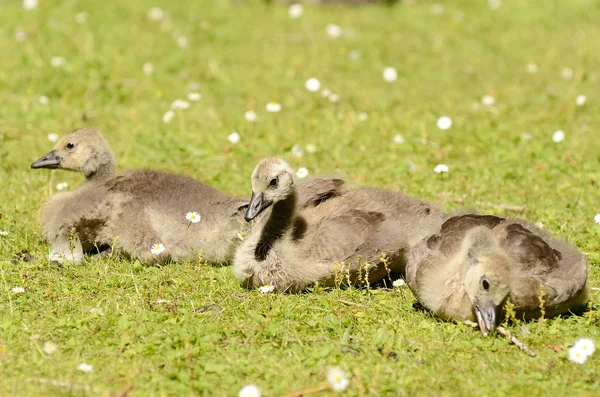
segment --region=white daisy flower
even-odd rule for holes
[[[47,135],[47,139],[51,142],[55,143],[56,142],[59,140],[59,135],[55,133],[51,133]]]
[[[143,64],[143,73],[148,76],[152,75],[153,71],[153,64],[149,62],[147,62]]]
[[[78,370],[86,373],[90,373],[93,369],[93,366],[89,364],[85,363],[81,363],[77,368]]]
[[[237,132],[231,132],[233,133],[229,134],[227,138],[230,143],[235,144],[239,142],[241,138],[239,133]]]
[[[527,132],[524,132],[520,135],[520,139],[523,141],[529,141],[533,138],[532,137],[531,133]]]
[[[552,136],[552,140],[556,143],[559,143],[563,141],[565,137],[565,135],[563,131],[561,130],[557,130],[559,131],[554,132]]]
[[[257,289],[262,293],[269,293],[274,291],[275,287],[273,285],[266,284],[266,285],[261,286]]]
[[[171,122],[175,115],[174,111],[173,110],[169,110],[164,114],[162,119],[164,123],[169,123]]]
[[[335,24],[328,24],[326,27],[326,34],[331,38],[336,38],[342,35],[342,28],[339,26]]]
[[[383,71],[383,76],[384,80],[388,82],[392,82],[397,80],[398,76],[397,70],[393,67],[386,67]]]
[[[104,314],[103,310],[95,307],[90,309],[90,313],[94,315],[95,319],[96,318],[99,316],[103,316]]]
[[[350,51],[349,51],[347,56],[349,60],[354,61],[358,60],[360,58],[361,54],[358,50],[352,50]]]
[[[563,67],[565,68],[562,68],[560,73],[562,78],[566,80],[569,80],[573,78],[573,71],[572,69],[568,67]]]
[[[332,94],[331,90],[330,90],[326,88],[324,88],[321,92],[321,96],[325,98],[327,98]]]
[[[488,0],[488,7],[492,10],[496,10],[500,8],[502,4],[502,0]]]
[[[310,78],[305,82],[305,86],[308,91],[313,92],[317,92],[320,88],[320,83],[318,79],[314,78]]]
[[[63,182],[58,183],[56,186],[56,190],[61,191],[67,188],[68,187],[68,183],[63,181]]]
[[[593,354],[595,350],[595,346],[594,342],[590,339],[586,338],[580,338],[575,342],[574,347],[576,347],[580,349],[587,357],[591,356]]]
[[[359,122],[360,121],[366,121],[368,118],[368,114],[364,112],[360,112],[358,115]]]
[[[178,46],[183,49],[184,47],[185,49],[188,45],[188,40],[186,36],[180,35],[182,36],[178,36],[176,40]]]
[[[311,144],[307,144],[305,147],[306,151],[311,154],[316,152],[317,149],[315,145]]]
[[[25,291],[26,290],[22,287],[14,287],[13,289],[12,287],[12,292],[16,294],[20,293],[24,293]]]
[[[22,31],[17,31],[15,34],[15,39],[18,41],[24,41],[26,38],[26,33]]]
[[[489,107],[494,105],[495,103],[495,98],[489,95],[486,95],[481,98],[481,102],[484,106],[488,106]]]
[[[260,390],[254,385],[249,385],[245,386],[239,391],[238,396],[239,397],[261,397]]]
[[[45,105],[47,105],[49,102],[49,98],[47,96],[43,95],[39,97],[39,103]]]
[[[402,287],[406,285],[406,284],[405,280],[401,279],[396,279],[398,280],[393,281],[392,285],[394,286],[392,287]]]
[[[62,66],[66,65],[66,60],[64,57],[60,56],[56,56],[51,58],[51,65],[56,68],[62,67]]]
[[[200,222],[201,218],[200,214],[194,211],[193,211],[186,213],[186,220],[187,220],[191,223],[196,223]]]
[[[23,8],[26,10],[32,10],[38,7],[38,0],[23,0]]]
[[[434,3],[430,8],[430,12],[434,15],[441,15],[444,11],[444,7],[442,4],[438,3]]]
[[[167,304],[171,303],[171,300],[160,299],[160,298],[156,300],[156,303],[159,304],[165,303]]]
[[[291,151],[292,155],[296,157],[300,157],[303,155],[303,151],[300,145],[296,144],[292,146]]]
[[[328,98],[330,102],[335,103],[337,103],[338,102],[340,98],[338,94],[332,93],[331,93]]]
[[[171,108],[172,110],[179,109],[185,110],[190,108],[190,103],[187,101],[177,99],[172,103]]]
[[[578,364],[584,364],[588,357],[584,351],[579,347],[579,346],[575,345],[570,348],[568,352],[568,356],[569,360]]]
[[[526,69],[528,73],[533,74],[537,73],[538,71],[538,66],[534,63],[529,63],[526,65]]]
[[[598,214],[596,214],[594,218],[595,223],[600,224],[600,213]],[[6,232],[5,232],[6,234],[5,235],[8,233]]]
[[[189,92],[187,96],[188,100],[193,101],[199,101],[201,98],[201,94],[198,92]]]
[[[449,172],[449,168],[447,165],[443,164],[439,164],[434,167],[434,172],[439,174],[441,173],[445,173]]]
[[[244,116],[246,120],[250,122],[254,122],[257,118],[257,115],[255,111],[253,110],[249,110],[245,112]]]
[[[247,236],[245,232],[239,232],[236,234],[237,238],[241,241],[244,241]]]
[[[442,130],[446,130],[450,128],[452,126],[452,122],[451,118],[446,116],[441,116],[437,121],[437,127]]]
[[[266,110],[273,113],[281,111],[282,107],[278,102],[271,102],[266,105]]]
[[[0,236],[6,236],[10,233],[8,231],[4,230],[0,230]]]
[[[349,381],[346,375],[345,371],[338,367],[334,367],[328,371],[327,376],[327,380],[331,389],[335,391],[342,391],[346,389],[349,385]]]
[[[540,229],[543,229],[545,225],[541,222],[536,222],[535,225],[537,227]]]
[[[43,350],[46,354],[50,355],[55,353],[58,351],[58,347],[57,346],[54,342],[48,342],[45,342],[43,346]]]
[[[158,255],[165,251],[165,246],[161,243],[155,243],[157,244],[153,244],[151,248],[151,253],[155,255]]]
[[[398,144],[403,144],[405,143],[405,139],[399,134],[395,134],[392,139],[393,143]]]
[[[585,95],[578,95],[576,98],[576,105],[579,106],[584,106],[587,101],[587,96]]]
[[[75,21],[80,24],[84,24],[87,20],[89,18],[89,14],[87,11],[83,11],[78,13],[75,15]]]
[[[293,19],[297,19],[301,17],[303,13],[303,6],[300,4],[293,4],[289,7],[288,11],[288,15]]]
[[[297,177],[301,179],[305,178],[309,173],[308,169],[304,167],[301,167],[297,170],[296,175]]]
[[[148,10],[147,14],[147,18],[150,20],[155,21],[159,21],[163,19],[165,15],[164,11],[161,8],[157,7],[153,7]]]

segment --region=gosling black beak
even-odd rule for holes
[[[261,213],[265,209],[270,205],[271,205],[271,201],[265,200],[263,194],[264,193],[258,193],[252,192],[251,199],[245,214],[244,219],[249,222]]]
[[[61,158],[56,155],[56,150],[52,150],[52,151],[48,153],[30,165],[32,169],[43,168],[47,168],[54,169],[59,168]]]
[[[497,319],[499,318],[497,314],[499,306],[495,304],[491,300],[483,304],[475,305],[475,311],[478,325],[484,337],[490,333],[495,331],[497,327]]]

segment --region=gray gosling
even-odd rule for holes
[[[245,215],[247,222],[256,219],[249,235],[236,252],[233,269],[235,277],[245,286],[259,287],[265,285],[270,285],[281,291],[298,292],[315,283],[329,287],[337,285],[341,282],[354,284],[382,280],[390,271],[405,272],[406,256],[411,246],[438,229],[444,218],[442,212],[427,204],[395,192],[365,188],[346,191],[341,188],[343,181],[336,179],[318,179],[301,184],[299,195],[291,167],[281,159],[269,158],[259,162],[251,177],[252,196]]]
[[[247,199],[242,197],[231,197],[213,188],[188,177],[149,170],[130,171],[115,177],[115,160],[108,144],[98,129],[84,128],[74,131],[61,139],[52,151],[32,164],[32,168],[66,169],[79,172],[86,176],[86,182],[73,191],[59,193],[51,197],[42,209],[42,234],[49,244],[51,260],[59,262],[67,261],[77,263],[83,261],[84,253],[96,250],[107,252],[113,247],[119,252],[148,264],[160,264],[166,261],[195,260],[202,251],[203,259],[212,263],[222,263],[230,260],[239,241],[237,234],[245,232],[249,226],[243,221],[243,212]],[[186,218],[186,212],[199,212],[200,223],[191,223]],[[158,244],[165,246],[161,253],[152,253],[153,247]]]
[[[435,234],[422,240],[410,253],[407,268],[407,283],[419,301],[436,315],[446,320],[477,321],[483,336],[496,330],[503,318],[503,308],[508,299],[514,306],[516,317],[520,319],[530,319],[555,316],[586,304],[587,300],[587,258],[572,245],[557,239],[528,222],[517,218],[507,219],[495,216],[466,214],[449,218]]]

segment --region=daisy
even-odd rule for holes
[[[568,356],[569,360],[578,364],[582,364],[586,361],[588,357],[584,351],[579,347],[579,346],[575,345],[570,348],[568,352]]]
[[[254,122],[256,120],[257,116],[256,112],[253,110],[249,110],[245,112],[244,116],[246,120],[250,122]]]
[[[80,24],[84,24],[87,20],[89,16],[89,13],[85,11],[84,11],[77,13],[75,17],[75,21]]]
[[[325,98],[329,97],[332,94],[330,90],[326,88],[324,88],[321,92],[321,96]]]
[[[186,36],[178,36],[176,40],[177,44],[180,48],[186,48],[188,45],[188,40]]]
[[[153,244],[151,248],[151,253],[155,255],[158,255],[165,251],[165,246],[161,243],[156,243],[158,244]]]
[[[443,164],[439,164],[434,167],[434,172],[439,174],[442,173],[446,173],[449,171],[449,167],[447,165]]]
[[[578,95],[576,98],[576,105],[578,106],[582,106],[586,103],[587,99],[588,98],[584,95]]]
[[[153,71],[153,64],[149,62],[147,62],[143,64],[143,73],[148,76],[152,75]]]
[[[299,4],[293,4],[289,7],[288,12],[290,18],[294,19],[298,19],[303,13],[303,6]]]
[[[23,8],[26,10],[31,10],[35,9],[38,5],[38,0],[23,0]]]
[[[396,134],[392,139],[393,143],[397,144],[401,144],[405,143],[405,141],[401,134]]]
[[[316,152],[317,149],[315,145],[311,144],[307,144],[305,147],[306,151],[311,154]]]
[[[339,95],[334,93],[331,93],[329,96],[329,98],[330,102],[335,103],[339,101]]]
[[[89,364],[85,363],[81,363],[77,368],[78,370],[86,373],[90,373],[93,369],[93,366]]]
[[[96,318],[99,316],[103,316],[104,314],[103,310],[99,308],[91,308],[90,311],[91,315],[92,313],[95,319]]]
[[[587,338],[580,338],[575,342],[574,347],[576,347],[580,349],[587,357],[591,356],[594,352],[595,350],[595,346],[593,341]]]
[[[331,38],[336,38],[342,35],[342,28],[339,26],[335,24],[328,24],[326,27],[326,34]]]
[[[175,115],[176,114],[172,111],[174,110],[169,110],[164,114],[162,119],[164,123],[169,123],[171,122]]]
[[[595,223],[600,224],[600,213],[598,214],[596,214],[594,218]],[[8,233],[6,232],[5,232],[6,234],[5,235]]]
[[[481,103],[485,106],[493,106],[495,103],[495,98],[489,95],[486,95],[481,98]]]
[[[528,73],[533,74],[537,73],[538,71],[538,66],[534,63],[529,63],[526,65],[526,69]]]
[[[0,236],[6,236],[10,233],[8,231],[4,230],[0,230]]]
[[[47,138],[49,141],[54,143],[58,141],[59,137],[59,135],[55,133],[51,133],[47,135]]]
[[[305,82],[305,86],[308,91],[313,92],[317,92],[320,88],[320,83],[318,79],[314,78],[310,78]]]
[[[532,139],[532,135],[528,132],[524,132],[520,135],[520,139],[523,141],[530,141]]]
[[[201,218],[201,217],[197,212],[193,211],[189,212],[188,212],[185,217],[191,223],[196,223],[200,222]]]
[[[280,104],[276,102],[271,102],[266,105],[266,110],[273,113],[281,111],[281,104]]]
[[[260,391],[255,385],[247,385],[242,388],[239,392],[238,397],[259,397],[261,396]]]
[[[275,287],[273,285],[266,284],[266,285],[261,286],[257,289],[262,293],[269,293],[274,291]]]
[[[346,389],[349,385],[349,381],[347,378],[346,374],[342,369],[338,367],[333,367],[335,368],[330,369],[327,375],[327,380],[331,389],[335,391],[342,391]]]
[[[186,110],[184,109],[189,109],[190,105],[191,104],[187,101],[177,99],[172,103],[171,108],[172,110],[179,109]]]
[[[233,133],[229,134],[227,138],[230,143],[235,144],[239,142],[240,140],[240,134],[237,132],[231,132]]]
[[[406,285],[406,282],[402,279],[398,279],[394,281],[393,281],[392,285],[394,286],[392,287],[402,287]]]
[[[68,187],[68,183],[66,182],[61,182],[56,185],[56,190],[61,191],[67,188]]]
[[[442,130],[446,130],[450,128],[452,126],[452,122],[451,118],[446,116],[441,116],[437,121],[437,127]]]
[[[13,289],[12,287],[12,292],[16,294],[19,293],[24,293],[25,291],[26,290],[22,287],[14,287]]]
[[[43,95],[39,97],[39,103],[45,105],[49,103],[49,98],[47,96]]]
[[[563,141],[565,137],[565,135],[563,131],[562,130],[558,130],[552,134],[552,139],[555,143],[559,143]]]
[[[18,41],[24,41],[26,38],[26,33],[22,31],[17,31],[15,34],[15,39]]]
[[[305,178],[309,173],[308,169],[304,167],[301,167],[297,170],[296,175],[297,177],[301,179]]]
[[[188,100],[193,101],[199,101],[201,98],[201,94],[197,92],[189,92],[187,96]]]
[[[368,114],[364,112],[360,112],[358,115],[359,122],[360,121],[366,121],[368,118]]]
[[[238,232],[236,236],[237,236],[237,237],[240,241],[244,241],[246,237],[247,236],[245,232]]]
[[[158,304],[167,303],[167,304],[172,302],[170,300],[160,299],[160,298],[156,300],[157,305]]]
[[[43,350],[46,354],[50,355],[56,353],[58,350],[58,348],[56,344],[52,342],[45,342],[43,346]]]
[[[544,228],[544,224],[541,222],[536,222],[535,225],[537,227],[540,229],[543,229]]]
[[[296,157],[300,157],[303,155],[303,151],[300,145],[294,144],[291,149],[292,155]]]
[[[157,7],[153,7],[148,10],[147,15],[148,19],[154,21],[159,21],[163,19],[165,14],[164,15],[164,11],[161,8]]]
[[[388,82],[392,82],[397,80],[398,76],[397,70],[393,67],[386,67],[383,71],[383,76],[384,80]]]
[[[573,71],[572,69],[568,67],[563,67],[565,68],[562,68],[560,73],[562,78],[566,80],[568,80],[572,79],[573,75]]]
[[[63,57],[59,56],[56,56],[51,58],[51,65],[56,68],[58,68],[64,66],[66,63],[66,59]]]

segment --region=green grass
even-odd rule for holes
[[[412,308],[414,299],[408,290],[321,290],[299,295],[265,295],[240,289],[228,268],[181,262],[162,268],[143,268],[130,261],[90,259],[80,266],[48,264],[39,224],[39,209],[61,180],[75,187],[83,178],[62,171],[30,170],[28,165],[51,148],[47,133],[65,133],[84,124],[100,126],[115,149],[122,170],[147,167],[190,175],[232,194],[250,194],[249,176],[258,159],[278,154],[297,167],[306,166],[312,175],[341,175],[352,185],[369,185],[398,190],[441,204],[447,211],[467,207],[491,214],[513,215],[495,206],[502,204],[529,206],[520,216],[544,223],[545,228],[589,253],[591,285],[600,286],[600,228],[592,219],[600,210],[599,72],[600,68],[600,6],[593,0],[506,1],[494,12],[482,1],[459,0],[446,3],[443,15],[432,15],[429,0],[391,7],[306,7],[302,19],[290,20],[285,7],[247,1],[237,6],[228,1],[179,1],[162,7],[171,15],[165,29],[145,16],[156,1],[42,1],[37,9],[26,12],[17,0],[0,4],[0,97],[0,230],[10,231],[0,242],[0,395],[110,395],[132,384],[132,395],[197,395],[234,396],[244,384],[256,383],[265,396],[281,395],[321,384],[329,367],[338,365],[353,375],[348,396],[409,395],[594,395],[600,386],[600,353],[579,366],[566,360],[566,351],[577,337],[590,337],[600,344],[600,315],[596,309],[583,316],[554,319],[514,326],[513,332],[539,354],[531,359],[498,335],[486,338],[465,326],[442,322]],[[203,98],[166,125],[161,118],[174,99],[184,98],[190,82],[198,82]],[[307,78],[316,77],[341,98],[336,105],[303,87]],[[33,383],[27,378],[44,378],[94,386],[97,394]],[[349,34],[334,40],[324,34],[327,23],[340,24]],[[295,158],[289,151],[294,144],[314,144],[318,151]],[[398,81],[386,83],[381,71],[390,64],[398,69]],[[11,263],[13,256],[25,248],[36,257],[36,261]],[[446,114],[455,122],[449,131],[436,129],[436,119]],[[493,109],[474,105],[487,93],[497,99]],[[284,106],[280,113],[268,114],[263,106],[274,99]],[[431,171],[437,163],[446,163],[451,171],[442,178]],[[45,341],[54,341],[60,350],[51,356],[42,352]],[[174,39],[178,33],[187,36],[190,47],[181,50]],[[259,119],[251,125],[243,117],[247,109],[256,109]],[[66,57],[65,68],[50,67],[52,56]],[[553,131],[563,129],[567,138],[558,144],[551,141]],[[231,146],[226,136],[236,129],[241,135],[240,143]],[[561,79],[560,69],[570,66],[574,73],[572,80]],[[83,25],[75,22],[75,14],[85,10],[90,17]],[[194,312],[201,306],[217,304],[223,311]],[[149,61],[155,66],[152,76],[143,75],[142,66]],[[94,365],[90,374],[76,370],[82,361]],[[577,94],[589,95],[586,106],[575,106]],[[527,72],[526,65],[533,61],[540,69],[535,75]],[[26,32],[26,41],[15,41],[17,29]],[[396,133],[407,140],[401,145],[391,143]],[[352,49],[361,52],[358,60],[347,59]],[[533,136],[529,142],[519,138],[526,130]],[[15,286],[25,287],[25,294],[11,293]],[[105,313],[95,317],[89,309],[97,307]],[[41,94],[49,97],[49,105],[39,104]],[[597,308],[599,292],[590,295]]]

